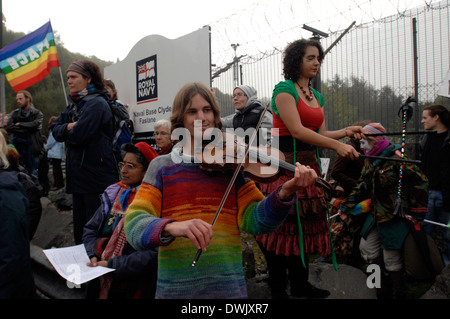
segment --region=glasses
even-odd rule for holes
[[[247,96],[243,93],[237,93],[232,96],[233,100],[235,98],[239,98],[245,96]]]
[[[137,166],[131,163],[120,162],[119,161],[118,166],[121,171],[124,166],[127,170],[133,170],[138,168],[142,168],[142,166]]]

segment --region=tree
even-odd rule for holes
[[[42,132],[44,135],[48,135],[48,121],[51,116],[57,116],[63,111],[66,106],[65,97],[69,92],[66,86],[66,82],[65,71],[72,62],[78,59],[87,59],[91,60],[99,65],[102,72],[105,67],[112,64],[112,62],[104,61],[94,56],[87,57],[81,54],[68,51],[60,40],[60,37],[56,30],[54,33],[59,61],[64,83],[64,90],[59,68],[52,68],[49,74],[41,81],[26,89],[31,93],[35,107],[42,111],[44,118]],[[8,114],[13,110],[17,108],[16,99],[16,94],[7,81],[5,81],[5,93],[6,113]],[[7,29],[5,25],[3,27],[3,41],[5,46],[25,36],[25,33],[17,33]]]

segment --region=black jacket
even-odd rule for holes
[[[337,181],[340,186],[344,188],[344,192],[343,196],[347,197],[356,185],[361,175],[361,171],[364,165],[364,159],[360,157],[358,160],[354,160],[346,158],[347,157],[338,156],[335,161],[332,168],[331,173],[332,178]],[[353,140],[355,139],[350,139],[347,144],[351,145],[359,152],[361,152],[360,145],[359,141]]]
[[[43,113],[31,105],[28,112],[24,112],[22,108],[18,108],[11,112],[7,124],[6,129],[11,139],[15,136],[26,139],[30,138],[32,143],[33,156],[39,156],[44,150],[44,146],[41,133],[43,118]],[[21,123],[17,126],[16,123]]]
[[[73,103],[69,104],[52,125],[52,133],[56,140],[60,142],[65,142],[66,148],[66,193],[101,193],[110,185],[118,181],[119,178],[112,147],[113,131],[113,124],[112,113],[107,101],[106,90],[87,95],[77,104]],[[67,124],[76,121],[77,123],[70,132],[66,131]]]
[[[0,299],[24,299],[33,298],[35,289],[31,265],[29,235],[28,200],[24,189],[18,178],[18,172],[14,171],[5,170],[2,163],[0,161],[0,219],[1,217],[0,229]]]
[[[421,158],[422,163],[421,168],[429,179],[430,183],[430,189],[434,189],[441,190],[443,197],[444,204],[443,206],[446,211],[450,211],[450,130],[448,130],[447,134],[441,147],[439,150],[432,150],[428,148],[429,143],[428,143],[430,136],[427,134],[425,134],[420,144]],[[427,172],[425,167],[427,158],[430,156],[438,160],[438,167],[436,167],[437,173],[432,175],[430,172]],[[434,176],[436,176],[437,180],[434,180]]]
[[[245,131],[250,128],[256,128],[257,125],[264,110],[264,108],[257,99],[253,104],[247,106],[242,110],[236,112],[233,118],[233,129],[241,128]],[[264,120],[261,125],[260,129],[266,129],[268,145],[270,143],[272,123],[272,118],[271,113],[267,110]],[[245,138],[245,143],[249,143],[250,136],[246,135]]]

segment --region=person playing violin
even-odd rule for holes
[[[314,169],[320,175],[320,166],[317,156],[317,147],[334,150],[339,155],[353,160],[359,158],[359,153],[350,145],[338,140],[353,135],[359,140],[363,136],[362,126],[351,126],[335,131],[327,131],[325,124],[323,107],[324,97],[311,86],[311,81],[318,74],[324,53],[320,43],[314,40],[300,39],[289,44],[284,51],[283,60],[283,69],[285,81],[278,82],[273,91],[271,107],[273,115],[272,146],[277,144],[273,140],[278,138],[280,151],[284,153],[287,162],[293,163],[299,162]],[[257,241],[266,258],[269,272],[269,284],[273,298],[288,298],[286,290],[289,278],[291,297],[324,298],[328,296],[329,292],[312,286],[308,281],[308,253],[317,253],[326,254],[331,252],[331,248],[327,217],[328,210],[323,191],[314,185],[298,192],[299,203],[280,228],[275,232],[265,235],[257,236]],[[270,184],[261,184],[262,193],[269,193],[293,176],[287,172]]]
[[[234,171],[213,171],[202,169],[195,156],[195,139],[200,131],[201,138],[213,129],[221,130],[220,109],[210,89],[202,83],[188,83],[179,91],[174,99],[171,118],[172,128],[172,137],[181,141],[176,144],[170,154],[159,156],[152,161],[135,198],[126,211],[125,224],[125,232],[129,242],[136,250],[145,250],[159,246],[156,298],[161,299],[183,298],[190,299],[195,298],[216,299],[248,298],[242,263],[242,254],[240,228],[251,234],[260,234],[274,231],[282,222],[297,199],[296,192],[314,183],[317,177],[317,172],[297,162],[294,175],[277,189],[266,197],[257,189],[254,181],[244,177],[243,172],[239,172],[214,226],[211,225],[217,210],[228,187]],[[192,260],[200,248],[203,254],[193,268]],[[182,138],[176,137],[176,132],[183,132]]]

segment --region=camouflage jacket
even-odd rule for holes
[[[366,159],[361,174],[358,184],[344,202],[340,205],[341,212],[351,214],[358,210],[360,211],[361,202],[367,199],[371,200],[370,209],[367,210],[373,216],[377,223],[381,223],[393,220],[395,217],[393,213],[398,194],[401,162],[377,159],[378,160]],[[403,213],[410,216],[415,220],[419,221],[423,220],[427,212],[428,194],[428,181],[426,177],[416,164],[410,163],[403,163],[403,169],[401,187],[401,191],[402,207]],[[397,144],[390,144],[379,156],[384,157],[401,158],[400,150],[401,146]]]

